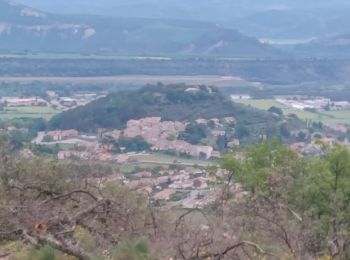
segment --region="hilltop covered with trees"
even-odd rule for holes
[[[228,98],[220,93],[218,89],[213,87],[201,86],[195,88],[182,85],[165,85],[160,84],[153,86],[147,86],[135,91],[124,91],[110,94],[106,97],[93,102],[85,106],[76,108],[72,110],[62,113],[54,117],[49,123],[49,129],[76,129],[83,132],[95,132],[98,128],[115,129],[124,129],[127,122],[132,119],[139,119],[147,117],[160,117],[165,121],[185,121],[192,122],[197,119],[201,118],[206,119],[230,117],[234,117],[237,122],[237,133],[242,138],[249,136],[256,139],[259,135],[274,135],[278,132],[283,120],[283,115],[277,115],[274,113],[257,110],[243,105],[234,103]]]

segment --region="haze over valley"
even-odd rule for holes
[[[0,0],[0,260],[154,260],[158,259],[195,260],[269,259],[341,260],[350,259],[350,31],[350,2],[346,0],[120,0]]]

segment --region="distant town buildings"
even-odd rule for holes
[[[47,106],[47,101],[44,100],[44,99],[36,97],[23,98],[15,97],[5,97],[1,99],[1,102],[5,104],[8,107],[16,107],[35,106]]]
[[[251,99],[251,96],[246,94],[238,94],[240,95],[234,94],[236,95],[231,95],[231,99],[234,100],[247,100]]]
[[[132,138],[138,136],[142,136],[146,141],[152,145],[152,151],[172,151],[176,152],[190,155],[196,157],[203,157],[209,159],[211,156],[214,149],[210,146],[194,145],[181,140],[176,140],[179,133],[185,129],[187,124],[182,122],[174,121],[161,121],[161,117],[151,117],[138,120],[131,120],[127,122],[127,128],[123,132],[126,137]]]
[[[50,137],[55,141],[59,141],[70,138],[78,137],[79,134],[77,130],[71,129],[72,130],[56,131],[50,131],[45,134]]]
[[[347,101],[332,101],[331,99],[322,97],[309,98],[297,97],[290,97],[286,98],[276,98],[276,101],[288,107],[289,107],[300,110],[310,109],[321,110],[342,110],[349,109],[350,107],[350,103]]]
[[[0,101],[5,107],[21,107],[40,106],[51,107],[55,109],[64,111],[65,110],[85,105],[99,98],[106,96],[106,93],[102,92],[97,93],[79,92],[72,93],[71,96],[61,96],[55,91],[50,90],[45,92],[46,96],[44,97],[33,97],[29,96],[25,97],[16,96],[2,97]]]

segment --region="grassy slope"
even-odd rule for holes
[[[147,162],[149,163],[154,162],[158,164],[170,165],[173,164],[182,165],[186,165],[186,166],[190,165],[195,166],[193,165],[204,166],[204,167],[214,164],[212,163],[207,161],[191,159],[180,158],[176,156],[173,156],[161,154],[147,154],[143,155],[139,155],[132,157],[138,160],[140,162]]]
[[[5,108],[4,111],[0,111],[0,119],[5,119],[20,118],[24,117],[31,118],[39,118],[50,119],[55,115],[59,113],[59,111],[49,107],[35,107],[31,106],[29,107],[13,107]]]

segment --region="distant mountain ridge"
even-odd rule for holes
[[[284,40],[288,39],[293,40],[310,40],[344,33],[349,29],[341,25],[346,24],[350,24],[350,19],[349,14],[350,10],[350,6],[343,8],[325,8],[319,9],[315,8],[295,9],[285,9],[265,10],[248,16],[244,18],[238,19],[234,22],[235,26],[247,35],[253,35],[258,38],[263,38],[279,40],[280,39]]]
[[[343,24],[349,24],[350,1],[346,0],[254,0],[145,0],[100,0],[96,1],[92,0],[62,0],[58,1],[36,0],[17,0],[19,1],[51,12],[95,14],[123,17],[138,17],[147,18],[192,20],[212,22],[217,23],[230,28],[235,28],[246,34],[263,39],[302,40],[327,36],[334,34],[345,33]]]
[[[292,51],[297,54],[301,56],[305,56],[326,58],[349,59],[350,57],[350,32],[333,36],[325,37],[313,40],[305,44],[298,45],[296,46],[292,46]]]
[[[26,6],[12,3],[4,0],[0,0],[0,50],[23,51],[23,50],[36,51],[77,52],[107,52],[124,55],[219,55],[239,57],[265,57],[278,56],[279,52],[251,37],[246,36],[233,29],[226,29],[212,23],[176,20],[108,17],[85,15],[59,15],[46,13]]]

